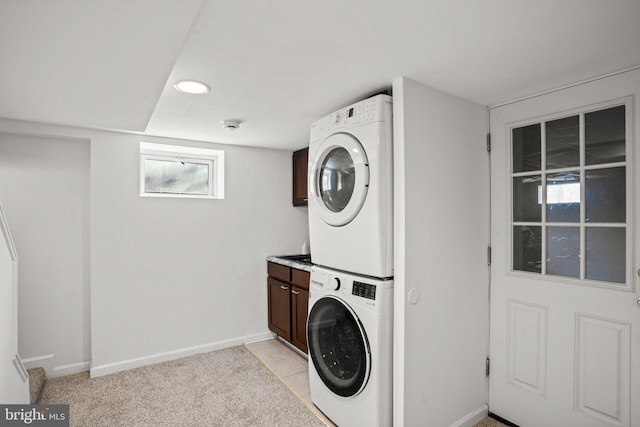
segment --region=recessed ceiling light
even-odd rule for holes
[[[190,94],[205,94],[210,92],[210,87],[205,83],[193,80],[183,80],[174,84],[174,88],[179,91]]]

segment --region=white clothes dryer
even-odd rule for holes
[[[312,402],[339,427],[392,426],[392,401],[393,281],[364,277],[315,266],[311,269],[309,312],[307,331],[309,356],[309,383]]]
[[[312,124],[309,151],[308,185],[309,195],[309,229],[313,264],[374,277],[385,278],[393,276],[392,204],[393,200],[392,145],[392,98],[387,95],[378,95],[342,109]]]

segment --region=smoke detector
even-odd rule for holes
[[[222,123],[222,127],[227,130],[233,131],[238,129],[240,125],[240,121],[238,120],[225,120],[220,123]]]

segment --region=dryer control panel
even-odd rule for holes
[[[390,120],[390,114],[392,97],[387,95],[377,95],[341,109],[327,116],[313,124],[311,128],[311,140],[314,141],[314,134],[323,133],[342,127],[348,128],[381,121]],[[390,110],[387,113],[386,109]]]
[[[354,280],[352,290],[352,295],[354,295],[370,299],[375,300],[376,294],[376,285],[363,283]]]
[[[384,119],[383,105],[385,100],[381,95],[376,97],[370,98],[342,109],[330,115],[329,125],[329,129],[342,126],[359,125],[380,121]]]

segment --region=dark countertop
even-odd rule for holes
[[[311,272],[311,268],[313,264],[310,261],[310,255],[284,255],[282,256],[269,256],[265,259],[268,261],[300,270],[308,272]]]

